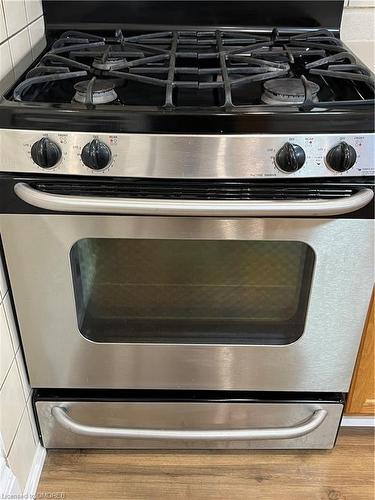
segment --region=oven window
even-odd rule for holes
[[[303,333],[311,285],[315,254],[306,243],[293,241],[268,241],[107,239],[84,239],[77,242],[71,250],[71,262],[78,322],[82,335],[95,342],[210,343],[239,344],[288,344],[298,339]]]

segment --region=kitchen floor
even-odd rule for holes
[[[63,498],[68,500],[163,499],[182,499],[207,500],[211,499],[292,500],[296,499],[359,500],[374,500],[374,429],[364,429],[342,428],[335,449],[331,451],[269,451],[229,452],[212,451],[208,452],[102,451],[49,451],[38,489],[40,498]]]

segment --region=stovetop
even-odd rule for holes
[[[101,31],[86,28],[82,31],[54,29],[47,31],[47,49],[0,101],[0,129],[121,133],[221,134],[323,134],[373,133],[374,129],[374,76],[341,41],[336,30],[306,28],[228,29],[174,29],[161,31],[122,27],[118,29],[115,25]]]
[[[371,105],[374,101],[374,82],[372,73],[330,31],[323,29],[294,33],[280,33],[277,28],[267,33],[216,30],[208,31],[170,31],[129,34],[120,30],[110,33],[67,31],[54,40],[35,66],[29,69],[7,98],[17,102],[37,103],[41,106],[48,104],[68,104],[75,108],[89,109],[95,107],[100,114],[100,109],[159,109],[171,112],[185,109],[192,113],[207,110],[219,113],[250,113],[262,108],[279,107],[278,112],[298,111],[304,113],[320,110],[351,109]]]

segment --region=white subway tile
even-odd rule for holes
[[[5,457],[5,448],[1,434],[0,435],[0,458],[3,457]]]
[[[0,391],[0,432],[3,438],[5,453],[8,454],[26,404],[22,387],[16,363],[16,361],[14,360],[3,385]]]
[[[34,441],[31,427],[27,410],[25,408],[20,425],[8,456],[8,461],[12,471],[17,478],[22,490],[24,491],[33,462],[34,456],[37,448]]]
[[[28,23],[30,23],[43,14],[42,4],[42,0],[25,0],[26,11]]]
[[[23,390],[24,392],[25,401],[27,401],[29,397],[31,390],[28,379],[21,349],[19,349],[16,355],[16,360],[19,373]]]
[[[32,56],[29,33],[27,27],[9,40],[10,46],[13,63],[15,78],[18,79],[26,70],[30,66],[32,62]]]
[[[4,8],[6,24],[7,28],[8,36],[11,36],[26,26],[27,22],[25,4],[24,0],[2,0]]]
[[[352,9],[348,8],[344,12],[341,28],[341,37],[343,41],[356,40],[374,40],[375,36],[375,9],[369,8]]]
[[[1,303],[6,294],[8,289],[7,282],[5,277],[5,273],[3,265],[0,258],[0,303]],[[1,48],[0,50],[0,62],[1,60],[3,65],[3,60],[1,57]],[[10,59],[10,51],[8,46],[9,57]],[[1,77],[1,65],[0,67],[0,79]]]
[[[0,303],[0,388],[1,388],[14,358],[15,354],[13,350],[12,344],[5,315],[4,307]]]
[[[374,72],[375,70],[375,45],[373,41],[367,41],[364,40],[360,41],[347,41],[348,47],[355,53],[358,58]]]
[[[45,30],[44,21],[43,16],[30,25],[29,26],[30,39],[31,43],[33,59],[36,59],[44,49],[46,47]]]
[[[348,3],[350,8],[355,7],[370,7],[374,8],[375,6],[375,0],[349,0]]]
[[[3,10],[2,0],[0,0],[0,43],[2,43],[7,37],[7,33],[5,19],[4,8]]]
[[[15,321],[14,317],[13,310],[10,299],[9,292],[4,299],[3,304],[10,334],[13,346],[14,352],[17,352],[20,344],[18,332]]]
[[[11,58],[9,42],[5,42],[0,45],[0,62],[1,60],[0,69],[0,95],[5,93],[13,84],[15,80],[12,62]],[[3,286],[3,282],[1,281],[0,286]],[[2,280],[2,276],[0,279]]]

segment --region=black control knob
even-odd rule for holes
[[[34,162],[38,165],[43,168],[50,168],[56,165],[59,161],[61,157],[61,151],[59,147],[56,143],[45,137],[34,143],[31,149],[31,156]]]
[[[329,167],[334,170],[338,172],[344,172],[350,169],[356,163],[357,155],[355,149],[350,145],[345,142],[342,142],[335,146],[327,153],[326,157],[326,161]]]
[[[298,145],[287,142],[282,147],[276,154],[276,163],[279,168],[283,171],[288,172],[293,172],[297,171],[304,165],[306,157],[303,149]]]
[[[86,144],[82,150],[81,154],[81,158],[84,164],[88,167],[94,170],[100,170],[106,167],[109,163],[111,159],[111,152],[108,146],[104,143],[94,138],[90,143]]]

